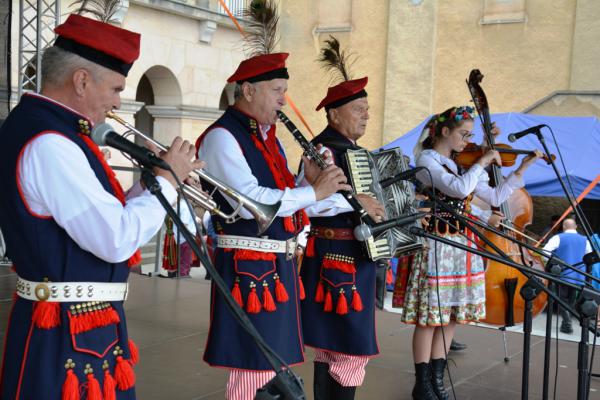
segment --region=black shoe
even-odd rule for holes
[[[563,320],[562,324],[561,322],[560,332],[567,334],[571,334],[573,333],[573,329],[571,323]]]
[[[449,348],[451,352],[452,351],[461,351],[467,349],[468,346],[466,344],[460,343],[456,341],[453,339]]]
[[[416,379],[414,387],[412,391],[412,396],[413,400],[438,400],[438,398],[434,391],[431,381],[431,365],[428,363],[419,363],[415,365],[415,373]]]
[[[314,400],[329,400],[331,395],[331,381],[333,380],[330,376],[328,371],[330,366],[326,363],[318,362],[314,362]]]
[[[444,372],[446,365],[446,359],[440,358],[442,359],[431,359],[431,367],[432,375],[431,379],[433,390],[439,400],[449,400],[449,395],[446,390],[444,384]]]
[[[336,381],[331,377],[331,394],[329,399],[334,400],[354,400],[355,397],[356,387],[352,386],[353,387],[347,387],[343,386]]]

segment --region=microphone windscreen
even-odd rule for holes
[[[356,239],[356,240],[361,241],[365,241],[371,237],[372,235],[370,227],[366,224],[360,224],[355,227],[354,232],[353,232]]]
[[[95,126],[92,131],[91,138],[97,145],[102,146],[106,145],[106,138],[107,134],[114,131],[113,127],[107,123],[102,123]]]
[[[511,143],[516,141],[517,139],[515,135],[516,134],[510,134],[508,137],[509,142],[511,142]]]

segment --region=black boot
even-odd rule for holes
[[[332,384],[331,395],[330,400],[354,400],[355,396],[356,386],[348,387],[343,386],[336,381],[332,378],[331,380]]]
[[[415,372],[416,380],[415,385],[412,392],[412,396],[414,400],[439,400],[435,393],[432,386],[431,379],[431,365],[428,363],[419,363],[415,365]]]
[[[328,370],[330,366],[326,363],[320,362],[314,362],[314,400],[329,400],[331,396],[331,385],[332,378],[330,378]]]
[[[445,389],[444,382],[444,372],[446,365],[446,359],[442,358],[440,359],[432,359],[431,362],[432,375],[431,380],[433,389],[439,400],[449,400],[449,395]]]

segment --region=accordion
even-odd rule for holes
[[[384,220],[391,220],[419,212],[415,209],[415,195],[412,183],[404,180],[398,181],[386,187],[382,188],[379,182],[392,177],[409,169],[407,161],[399,147],[372,153],[366,150],[347,150],[346,157],[351,182],[356,194],[367,194],[373,196],[384,206],[386,216]],[[414,252],[422,248],[422,240],[407,232],[410,225],[402,227],[397,227],[387,230],[375,237],[371,237],[365,241],[366,249],[370,259],[375,260],[389,258]],[[411,225],[420,226],[419,221],[414,221]]]

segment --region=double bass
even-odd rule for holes
[[[523,322],[525,303],[519,292],[521,288],[527,281],[527,277],[514,268],[496,261],[487,260],[486,275],[486,317],[482,322],[506,327],[515,325]],[[522,188],[514,191],[507,201],[500,206],[500,211],[505,215],[505,224],[513,228],[503,232],[519,240],[524,240],[523,236],[515,232],[523,232],[526,226],[532,223],[533,209],[532,199],[525,189]],[[494,138],[487,99],[480,85],[483,76],[479,70],[473,69],[470,74],[467,83],[477,111],[481,120],[484,134],[491,149],[495,149]],[[492,232],[488,231],[484,236],[515,262],[543,271],[544,267],[539,258],[533,257],[529,251],[516,243]],[[490,179],[490,185],[496,187],[503,179],[499,165],[491,164]],[[546,303],[546,293],[540,293],[533,302],[533,315],[538,314],[544,307]],[[486,246],[486,250],[495,253],[491,247]],[[479,207],[482,202],[475,202]]]

